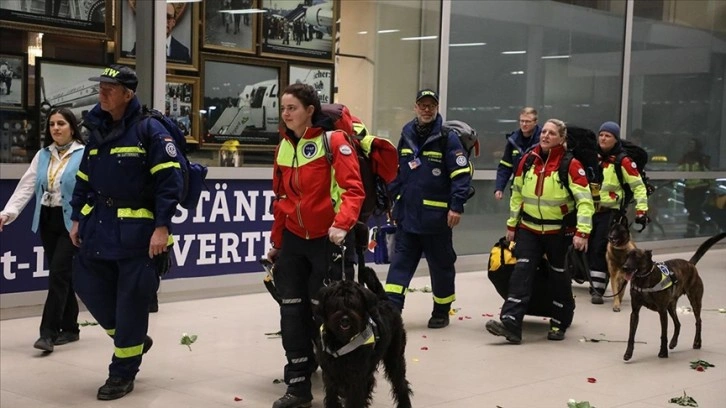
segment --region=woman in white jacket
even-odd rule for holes
[[[49,287],[40,327],[40,338],[34,343],[34,347],[48,353],[53,351],[55,346],[79,340],[79,329],[77,321],[79,311],[78,305],[71,281],[73,256],[76,250],[70,239],[71,215],[70,201],[76,181],[76,175],[84,150],[84,142],[81,137],[77,121],[71,110],[66,108],[53,108],[48,116],[45,133],[45,147],[35,155],[28,169],[19,182],[13,194],[0,215],[0,229],[14,221],[33,196],[35,196],[35,209],[32,226],[33,232],[40,232],[40,237],[49,266]]]

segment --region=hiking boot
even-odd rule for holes
[[[134,379],[124,379],[119,377],[111,376],[106,380],[105,384],[98,389],[97,399],[102,400],[113,400],[118,399],[133,391],[134,385]]]
[[[428,328],[435,329],[443,328],[449,325],[450,320],[448,315],[432,315],[428,322]]]
[[[506,325],[499,321],[495,320],[489,320],[485,326],[486,330],[492,334],[497,336],[501,336],[505,337],[508,342],[515,344],[521,344],[521,334],[513,330],[506,327]]]
[[[603,304],[604,302],[602,295],[596,293],[591,295],[591,303],[597,305]]]
[[[56,339],[54,342],[55,345],[63,345],[72,342],[78,341],[80,337],[79,333],[67,332],[62,332]]]
[[[547,339],[550,340],[557,341],[564,340],[565,336],[565,330],[555,327],[551,327],[547,335]]]
[[[143,345],[142,354],[146,354],[150,349],[153,345],[153,340],[150,336],[146,335]]]
[[[312,406],[311,402],[313,397],[302,397],[291,394],[288,392],[279,399],[273,403],[272,408],[308,408]]]
[[[48,353],[53,352],[54,348],[54,342],[51,338],[45,337],[41,337],[34,343],[33,347]]]

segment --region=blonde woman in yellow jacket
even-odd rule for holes
[[[585,172],[578,159],[572,159],[568,171],[568,180],[559,180],[558,169],[564,156],[567,131],[565,123],[557,119],[550,119],[543,125],[539,144],[521,160],[515,175],[510,203],[510,215],[507,221],[507,239],[516,241],[514,254],[518,260],[510,280],[509,293],[501,311],[500,320],[489,320],[485,328],[492,334],[505,337],[509,343],[521,343],[522,321],[530,300],[535,273],[542,257],[546,255],[550,265],[549,284],[553,302],[549,331],[547,336],[548,340],[563,340],[574,315],[574,302],[570,278],[564,269],[565,255],[571,243],[576,250],[586,251],[594,207]],[[534,155],[532,165],[525,169],[528,155]],[[570,193],[564,183],[569,187]]]

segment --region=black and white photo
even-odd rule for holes
[[[166,47],[167,63],[171,68],[190,69],[195,69],[194,58],[197,52],[194,39],[196,35],[196,24],[191,23],[196,20],[194,15],[196,7],[191,3],[163,3],[166,9]],[[136,55],[136,5],[138,0],[118,0],[120,23],[117,27],[118,44],[120,44],[117,60],[121,63],[134,63]]]
[[[0,54],[0,109],[7,110],[25,110],[27,99],[26,93],[27,79],[27,55]]]
[[[262,8],[267,12],[262,15],[261,44],[261,53],[295,58],[332,61],[333,57],[334,37],[335,26],[334,21],[336,1],[330,0],[262,0]]]
[[[218,0],[203,2],[204,10],[204,48],[251,53],[255,53],[255,49],[258,15],[264,11],[254,7],[255,0]]]
[[[277,145],[279,120],[279,96],[282,72],[284,72],[284,63],[272,61],[244,59],[250,63],[237,62],[233,58],[222,61],[206,59],[204,63],[204,90],[202,106],[200,112],[202,117],[204,141],[210,143],[221,143],[234,139],[241,144]]]
[[[196,118],[197,106],[196,101],[198,90],[199,79],[192,77],[168,76],[166,84],[165,103],[165,115],[171,118],[179,127],[182,131],[188,143],[198,144],[198,119]]]
[[[74,113],[79,122],[83,120],[88,112],[98,103],[98,82],[89,81],[88,78],[97,76],[103,70],[104,66],[87,65],[57,61],[41,58],[37,58],[36,63],[38,68],[36,82],[36,104],[39,108],[39,124],[45,124],[47,115],[52,107],[67,107]],[[40,128],[40,134],[44,135],[45,129]]]
[[[316,90],[321,103],[332,103],[332,80],[333,78],[332,69],[328,68],[297,65],[290,64],[289,83],[302,83],[310,85]]]
[[[1,0],[0,5],[0,20],[7,22],[10,27],[35,31],[75,34],[100,38],[105,38],[107,17],[106,12],[110,8],[111,0]]]

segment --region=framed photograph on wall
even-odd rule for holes
[[[111,25],[111,18],[110,14],[111,0],[72,0],[68,1],[54,0],[5,0],[0,2],[0,20],[3,26],[29,31],[73,35],[103,39],[107,38],[108,29]]]
[[[203,31],[204,47],[212,49],[256,54],[255,50],[258,14],[265,11],[256,8],[256,0],[220,0],[216,1],[206,1],[203,5]]]
[[[203,54],[203,97],[199,113],[201,117],[202,131],[205,143],[223,143],[229,141],[236,141],[241,145],[276,145],[278,141],[279,111],[279,99],[280,87],[287,83],[287,69],[285,62],[253,58],[239,58],[209,54]]]
[[[332,67],[315,66],[291,64],[289,66],[289,84],[300,83],[307,84],[313,86],[317,92],[321,103],[332,103],[333,89],[333,72]]]
[[[261,54],[289,58],[296,58],[317,61],[333,61],[335,30],[336,0],[261,0],[261,8],[267,11],[262,15],[261,42]]]
[[[188,144],[199,144],[199,118],[198,114],[199,82],[199,78],[191,77],[168,75],[166,80],[165,105],[165,115],[169,116],[179,127],[182,131],[186,139]]]
[[[36,104],[38,108],[38,122],[42,146],[45,129],[46,118],[52,107],[66,107],[72,110],[79,122],[83,120],[85,116],[98,102],[98,82],[89,81],[88,78],[99,76],[105,67],[101,66],[75,63],[36,57]]]
[[[166,45],[167,59],[167,67],[171,69],[198,70],[197,59],[198,49],[197,45],[198,27],[194,22],[198,21],[198,5],[190,3],[157,3],[165,4],[167,16],[166,21],[166,27],[167,41]],[[116,32],[116,60],[122,64],[135,64],[136,46],[136,10],[137,0],[116,0],[119,19]]]
[[[28,84],[27,77],[28,73],[27,54],[20,55],[0,53],[0,109],[5,110],[24,110],[27,106],[27,92],[26,88]]]
[[[9,110],[0,110],[0,163],[30,163],[35,154],[39,149],[38,133],[37,128],[37,114],[30,109],[25,111]]]

